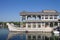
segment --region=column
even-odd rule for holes
[[[41,28],[42,26],[42,21],[41,23]]]
[[[21,17],[22,19],[23,22],[23,16]]]
[[[45,18],[45,14],[44,16],[44,20],[47,20]]]
[[[59,19],[59,16],[57,16],[57,19]]]
[[[36,28],[38,28],[38,23],[36,23]]]
[[[33,28],[33,23],[31,23],[31,28]]]
[[[44,28],[45,26],[45,21],[44,23]]]
[[[33,20],[33,16],[31,14],[31,19],[29,20]]]
[[[41,16],[41,21],[42,19],[42,14]]]
[[[49,28],[50,26],[50,21],[49,23]]]
[[[28,28],[28,23],[26,23],[26,28]]]
[[[48,16],[48,19],[50,19],[50,16]]]
[[[26,19],[27,21],[27,17],[26,15]]]
[[[36,15],[36,19],[37,21],[37,17]]]
[[[43,27],[42,24],[43,25],[41,21],[41,26],[42,27]]]
[[[59,24],[60,24],[58,21],[58,26],[60,26]]]
[[[38,16],[37,18],[38,14],[36,17],[36,20],[39,20]]]
[[[53,28],[54,26],[54,21],[53,23]]]
[[[54,21],[54,17],[53,15],[53,19]]]

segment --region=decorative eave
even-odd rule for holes
[[[59,15],[60,13],[56,11],[52,10],[54,11],[50,10],[46,11],[48,10],[46,10],[41,11],[43,12],[21,12],[20,14],[21,16],[26,15]]]

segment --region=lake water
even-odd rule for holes
[[[58,34],[46,33],[40,33],[42,32],[38,33],[21,33],[20,35],[20,32],[9,32],[9,30],[7,29],[0,29],[0,40],[60,40],[60,35]]]

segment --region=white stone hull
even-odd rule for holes
[[[44,28],[46,27],[38,28],[25,28],[15,27],[12,25],[8,23],[7,23],[9,31],[29,31],[27,32],[31,31],[35,31],[33,32],[37,31],[41,32],[39,31],[44,32],[52,32],[53,30],[53,28],[48,27]]]

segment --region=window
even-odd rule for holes
[[[34,21],[33,26],[33,28],[36,28],[36,23]]]
[[[26,27],[26,24],[23,24],[23,27]]]
[[[28,23],[28,28],[31,28],[31,23]]]
[[[28,38],[26,39],[31,40],[31,35],[28,35]]]
[[[33,28],[36,28],[36,24],[33,24]]]
[[[42,26],[39,24],[38,27],[39,28]]]
[[[48,19],[48,16],[46,14],[45,19]]]
[[[40,28],[41,27],[41,23],[39,22],[38,24],[38,28]]]
[[[22,22],[23,21],[26,19],[24,15],[22,18]]]
[[[36,20],[36,16],[34,15],[33,16]]]
[[[53,19],[53,16],[51,14],[50,19]]]
[[[50,27],[53,27],[53,22],[50,22]]]
[[[28,14],[27,19],[31,18],[30,14],[29,16]]]
[[[49,24],[47,21],[45,24],[45,26],[46,28]]]
[[[31,17],[31,15],[26,16],[29,17]]]
[[[26,27],[26,23],[24,21],[23,23],[23,27]]]
[[[42,16],[42,19],[44,19],[44,16]]]
[[[57,26],[58,26],[58,22],[55,22],[54,25]]]
[[[41,17],[42,16],[38,15],[38,18],[41,19]]]
[[[44,22],[42,22],[42,26],[44,26]]]
[[[54,19],[57,19],[57,16],[54,16]]]
[[[47,23],[46,21],[45,25],[49,25],[48,21]]]
[[[31,25],[28,25],[28,28],[31,28]]]

